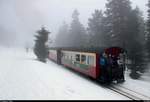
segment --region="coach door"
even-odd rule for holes
[[[60,64],[61,64],[61,50],[57,50],[57,63]]]

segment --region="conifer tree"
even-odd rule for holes
[[[35,35],[36,39],[35,41],[34,52],[37,57],[37,58],[39,61],[46,62],[46,59],[48,55],[48,46],[46,45],[48,40],[48,36],[50,32],[45,29],[46,28],[42,27],[41,30],[37,31],[38,35]]]
[[[146,26],[147,29],[146,40],[146,46],[148,54],[149,59],[150,61],[150,0],[148,0],[148,5],[147,3],[148,9],[147,13],[148,12],[147,24],[147,28]]]
[[[145,53],[144,55],[145,52],[143,43],[144,41],[144,34],[145,36],[144,32],[142,23],[143,23],[143,19],[141,15],[140,11],[138,7],[136,7],[136,8],[132,10],[132,12],[130,24],[130,28],[129,30],[131,31],[130,35],[131,33],[130,38],[131,36],[130,40],[128,40],[130,43],[127,48],[128,48],[128,52],[129,56],[132,61],[131,73],[130,76],[135,79],[139,78],[140,76],[139,72],[142,73],[144,72],[146,68],[144,64],[145,56],[144,57]]]
[[[86,32],[84,26],[80,23],[79,18],[79,12],[76,10],[75,9],[72,15],[72,19],[73,19],[71,23],[71,26],[69,31],[68,40],[69,47],[80,47],[85,45],[85,39],[86,41],[85,37],[86,39],[85,35],[86,37]]]
[[[96,47],[105,46],[106,42],[105,39],[106,41],[106,36],[105,38],[106,34],[104,32],[104,16],[102,11],[100,10],[94,10],[96,11],[92,14],[92,18],[89,19],[88,24],[88,29],[87,27],[89,38],[89,45],[94,47],[95,46]]]
[[[139,71],[140,71],[144,68],[141,67],[141,65],[143,62],[143,54],[142,50],[143,50],[140,37],[141,28],[140,24],[139,20],[140,21],[139,9],[138,8],[134,9],[131,8],[131,4],[129,0],[107,0],[108,2],[106,5],[106,10],[105,15],[106,13],[106,19],[105,28],[108,28],[105,30],[108,36],[109,35],[110,37],[110,46],[118,46],[123,48],[127,50],[129,58],[132,62],[130,69],[131,69],[131,77],[134,78],[139,78],[138,70]]]
[[[131,8],[130,1],[128,0],[106,0],[109,2],[106,5],[106,13],[105,11],[106,17],[106,22],[105,26],[108,30],[106,31],[109,35],[111,39],[110,40],[112,41],[110,41],[111,46],[117,46],[124,47],[127,42],[125,41],[128,39],[127,36],[129,34],[128,29],[129,24],[129,20],[131,12]]]
[[[60,27],[55,40],[55,46],[60,47],[68,47],[68,24],[65,23],[67,22],[63,22],[62,26]]]

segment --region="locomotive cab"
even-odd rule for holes
[[[102,73],[101,74],[102,79],[106,81],[107,82],[117,81],[118,82],[124,82],[125,80],[124,76],[125,66],[125,51],[121,48],[115,47],[111,47],[113,48],[109,48],[105,50],[100,59],[105,59],[106,63],[105,61],[105,66],[101,64],[103,64],[102,61],[104,60],[100,60],[101,70]]]

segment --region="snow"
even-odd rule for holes
[[[104,88],[99,85],[95,84],[88,80],[80,76],[75,73],[70,71],[65,68],[50,61],[46,64],[35,60],[36,58],[32,51],[28,52],[30,53],[25,52],[25,49],[15,48],[8,48],[0,47],[0,99],[3,100],[127,100],[129,99],[116,93],[106,88]]]
[[[140,93],[145,96],[148,96],[149,98],[145,98],[145,100],[150,99],[150,80],[149,72],[148,72],[144,75],[138,80],[134,80],[129,77],[129,72],[130,74],[129,70],[127,73],[126,71],[126,79],[125,83],[121,84],[118,84],[118,86],[122,86],[134,91],[135,92]]]
[[[31,50],[29,53],[25,52],[25,49],[15,48],[8,48],[0,47],[0,99],[3,100],[127,100],[129,99],[99,85],[93,83],[87,79],[83,77],[78,75],[74,72],[72,72],[68,70],[64,67],[56,64],[50,61],[47,62],[49,63],[42,63],[36,60],[35,61],[36,57]],[[128,88],[135,91],[143,94],[150,97],[150,73],[148,72],[139,80],[134,80],[129,77],[129,72],[126,72],[126,82],[122,84],[118,84],[120,85]]]

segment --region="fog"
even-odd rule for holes
[[[104,0],[0,0],[0,45],[11,46],[33,46],[34,40],[34,34],[35,36],[37,30],[39,30],[41,26],[45,26],[51,32],[51,37],[54,39],[58,30],[59,26],[61,25],[63,21],[65,21],[69,24],[71,20],[71,15],[74,9],[78,9],[80,13],[80,20],[82,24],[86,27],[87,25],[88,18],[90,18],[95,9],[100,9],[104,10],[106,1]],[[143,12],[144,17],[146,18],[147,13],[147,9],[146,5],[148,1],[148,0],[131,0],[133,7],[138,6]]]

